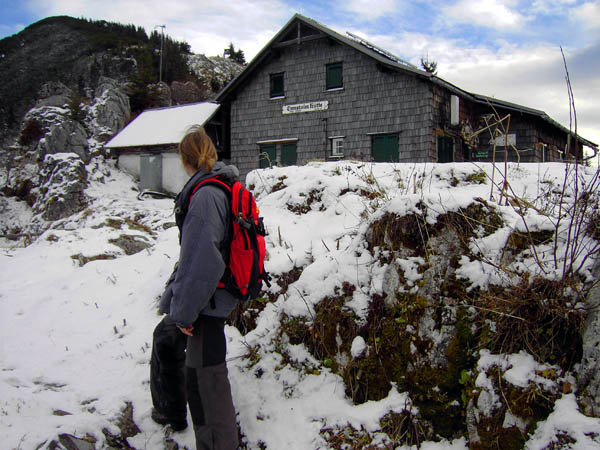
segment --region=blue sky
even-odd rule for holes
[[[238,0],[231,2],[220,0],[95,0],[0,0],[0,38],[19,32],[28,25],[45,17],[56,15],[102,19],[143,26],[148,33],[158,24],[166,24],[165,32],[175,39],[188,41],[194,52],[210,56],[218,54],[231,42],[251,59],[297,11],[343,34],[348,30],[419,66],[421,56],[437,61],[439,76],[463,89],[543,110],[565,126],[569,126],[569,108],[564,69],[560,46],[564,50],[575,97],[579,134],[600,145],[600,44],[600,0],[448,0],[444,1],[424,0],[413,1],[395,0],[298,1],[286,0]]]

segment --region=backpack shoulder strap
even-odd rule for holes
[[[224,191],[227,195],[229,199],[232,194],[232,186],[226,178],[217,176],[207,178],[201,181],[194,187],[189,196],[188,205],[191,200],[193,196],[199,188],[203,186],[210,185],[218,187]]]

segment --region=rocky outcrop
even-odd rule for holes
[[[174,81],[171,85],[171,91],[172,103],[178,105],[199,102],[205,100],[209,96],[206,87],[204,90],[200,89],[196,83],[190,81],[182,82]]]
[[[105,143],[126,125],[131,115],[129,99],[122,85],[115,80],[108,78],[102,78],[100,84],[96,90],[94,99],[91,105],[86,107],[86,116],[85,123],[93,139],[101,143]]]
[[[598,261],[593,271],[595,284],[588,293],[586,308],[588,312],[583,332],[583,354],[577,380],[578,388],[581,393],[580,402],[582,409],[585,413],[596,417],[600,417],[600,281],[600,261]]]
[[[40,90],[50,82],[65,86],[83,96],[92,95],[103,75],[123,82],[127,81],[137,69],[134,58],[123,56],[107,50],[101,39],[95,39],[85,27],[82,20],[63,16],[48,18],[31,25],[17,35],[0,40],[0,52],[2,56],[0,67],[0,97],[2,101],[0,108],[0,148],[10,146],[16,138],[23,115],[34,106],[60,106],[64,98],[62,89],[50,89],[46,98],[61,97],[46,104],[36,104]],[[105,37],[111,31],[96,29],[96,38]]]
[[[40,177],[40,185],[37,191],[37,200],[34,206],[34,210],[42,215],[45,220],[52,221],[67,217],[84,209],[87,205],[87,198],[84,191],[87,186],[87,172],[84,164],[79,155],[71,153],[62,153],[60,154],[50,154],[46,155],[41,166]]]
[[[243,70],[244,66],[229,58],[217,57],[207,57],[204,55],[190,55],[188,62],[191,69],[206,85],[212,92],[217,92]]]
[[[43,160],[46,155],[60,153],[75,153],[84,161],[89,161],[87,133],[82,124],[69,118],[69,109],[53,106],[43,106],[30,110],[26,116],[25,123],[30,123],[34,121],[40,124],[45,133],[43,137],[37,144],[35,151],[38,155],[39,159]]]
[[[38,149],[39,156],[42,158],[49,154],[68,153],[73,153],[79,156],[83,162],[88,162],[90,158],[88,147],[87,134],[85,129],[81,123],[68,119],[51,126],[44,139],[41,140]]]
[[[69,104],[73,96],[74,92],[60,81],[51,81],[44,84],[41,88],[38,94],[35,108],[40,108],[45,106],[62,107]]]

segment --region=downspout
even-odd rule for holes
[[[324,123],[324,152],[325,160],[327,160],[328,156],[328,119],[326,118],[321,119]]]

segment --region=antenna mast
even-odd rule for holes
[[[162,67],[163,51],[164,31],[166,25],[156,25],[153,29],[160,28],[161,28],[161,45],[160,50],[159,69],[159,85],[162,81]]]

